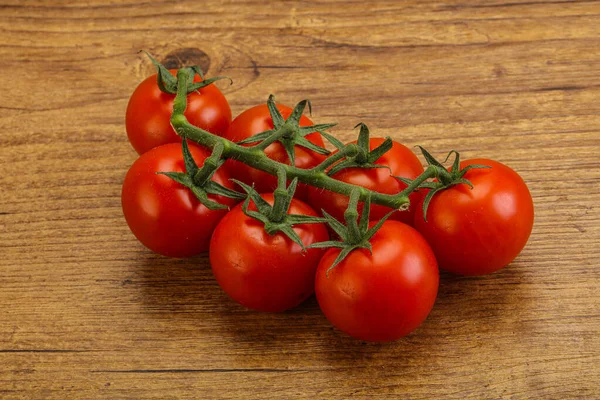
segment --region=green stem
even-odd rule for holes
[[[287,183],[286,174],[284,169],[280,169],[277,174],[278,180],[278,185],[273,194],[274,198],[273,206],[271,214],[269,217],[270,220],[274,222],[281,222],[285,217],[287,213],[289,206],[289,195],[286,189]]]
[[[187,107],[187,88],[189,75],[187,69],[183,68],[178,70],[177,75],[178,85],[176,97],[174,101],[173,108],[172,118],[177,115],[183,116],[184,111]]]
[[[318,165],[308,170],[313,173],[324,172],[328,168],[336,163],[340,160],[346,157],[352,157],[357,154],[358,148],[356,144],[347,144],[342,150],[335,153],[328,157],[322,162]]]
[[[415,190],[426,180],[432,178],[438,177],[440,174],[440,168],[433,165],[430,165],[424,172],[416,178],[402,191],[397,195],[403,195],[407,196]]]
[[[245,147],[192,125],[183,114],[187,106],[187,94],[186,90],[188,75],[184,69],[177,72],[178,84],[178,90],[174,102],[171,123],[177,134],[184,138],[187,138],[211,149],[221,143],[223,147],[222,157],[235,159],[249,166],[275,176],[280,168],[284,168],[288,180],[296,178],[303,183],[347,196],[351,195],[356,186],[332,178],[323,172],[316,172],[312,170],[302,169],[275,161],[267,157],[263,151],[254,147]],[[409,202],[407,195],[403,192],[395,195],[385,194],[361,188],[359,200],[363,202],[370,193],[372,203],[389,207],[393,209],[399,209],[403,210],[408,208]]]
[[[360,195],[360,188],[355,188],[352,192],[350,196],[348,207],[344,213],[344,217],[348,231],[348,235],[347,240],[349,244],[357,244],[361,242],[363,236],[359,228],[358,223],[358,202]]]
[[[291,128],[289,124],[284,124],[270,136],[260,143],[254,146],[254,148],[264,151],[268,146],[286,136],[287,136],[293,132],[293,128]]]
[[[216,170],[220,167],[221,163],[220,161],[224,147],[222,143],[218,143],[213,148],[212,153],[209,157],[205,159],[204,164],[196,173],[193,178],[194,183],[199,186],[203,186],[214,174]]]

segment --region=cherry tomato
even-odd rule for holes
[[[271,236],[264,230],[264,224],[244,214],[241,203],[228,213],[215,229],[210,245],[210,263],[216,280],[229,297],[246,307],[260,311],[277,312],[284,311],[301,303],[314,292],[314,281],[316,269],[324,249],[309,249],[304,253],[299,245],[280,232]],[[292,227],[305,245],[328,240],[327,230],[323,224],[300,224]],[[316,212],[303,202],[293,198],[288,214],[295,214],[317,216]],[[273,204],[273,196],[269,194],[261,195],[268,203]],[[249,209],[257,210],[252,202]]]
[[[170,119],[172,112],[175,95],[162,92],[157,85],[157,75],[155,74],[142,81],[134,91],[128,103],[126,114],[126,130],[130,142],[138,154],[142,154],[155,147],[169,143],[181,142],[181,138],[177,135],[170,124]],[[195,92],[189,94],[187,108],[184,114],[191,124],[218,135],[223,134],[228,128],[232,118],[229,104],[223,94],[214,84],[199,89],[199,93]],[[202,79],[196,74],[194,82],[198,82]],[[172,75],[176,75],[176,70],[171,70]]]
[[[185,167],[180,144],[173,143],[157,147],[139,157],[130,168],[124,180],[121,199],[124,216],[131,230],[138,240],[153,252],[170,257],[187,257],[207,251],[212,232],[227,210],[210,210],[200,203],[192,192],[187,188],[164,175],[156,174],[156,172],[185,172]],[[210,153],[205,149],[190,143],[189,148],[196,163],[201,166]],[[223,168],[217,170],[212,180],[226,187],[234,188]],[[211,199],[227,205],[234,205],[233,200],[217,196],[208,195]]]
[[[414,228],[397,221],[387,220],[371,239],[372,253],[365,249],[355,249],[342,261],[327,273],[327,271],[340,253],[340,249],[329,249],[320,261],[316,276],[315,289],[318,302],[327,319],[340,330],[358,339],[369,341],[392,341],[404,336],[418,327],[426,318],[430,312],[436,299],[439,282],[439,272],[433,252],[423,237]]]
[[[416,155],[405,146],[394,141],[393,147],[375,162],[375,164],[388,166],[390,168],[346,168],[334,174],[333,178],[344,182],[364,187],[371,190],[387,194],[395,194],[400,192],[408,186],[391,175],[412,179],[423,173],[424,169]],[[346,196],[319,188],[309,187],[308,192],[308,203],[318,210],[323,209],[341,222],[349,200]],[[422,198],[422,192],[416,191],[409,195],[410,207],[407,211],[396,211],[390,218],[412,225],[416,206]],[[372,204],[369,216],[370,220],[379,220],[392,210],[388,207]],[[385,139],[379,138],[370,138],[370,149],[372,150],[382,144]]]
[[[235,142],[241,141],[261,132],[275,128],[272,120],[267,105],[263,104],[247,109],[234,119],[224,137]],[[260,193],[272,192],[277,187],[277,180],[274,176],[248,166],[238,161],[230,160],[227,165],[233,177],[249,185],[254,184],[256,190]],[[305,169],[318,165],[326,157],[300,146],[295,146],[295,166]],[[269,158],[282,163],[291,164],[282,143],[276,142],[265,148],[265,153]],[[307,140],[323,148],[325,144],[320,134],[315,132],[304,136]],[[292,108],[277,103],[277,108],[286,120],[291,113]],[[306,199],[306,185],[300,183],[295,196],[301,199]],[[310,119],[303,115],[300,120],[299,126],[310,126],[314,124]]]
[[[451,272],[464,275],[480,275],[494,272],[509,264],[521,251],[527,242],[533,226],[534,212],[532,197],[523,179],[513,170],[505,165],[495,161],[486,159],[472,159],[461,162],[461,169],[472,164],[488,165],[491,169],[471,169],[463,176],[473,184],[473,190],[466,184],[455,185],[434,195],[427,209],[427,221],[424,220],[421,204],[417,209],[415,217],[415,225],[431,245],[437,257],[440,267]]]

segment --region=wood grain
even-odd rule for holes
[[[465,0],[457,1],[189,1],[181,2],[126,0],[80,2],[4,0],[0,2],[0,251],[0,399],[347,399],[431,398],[518,399],[600,398],[600,269],[598,265],[600,182],[600,1]],[[235,85],[223,88],[235,114],[274,95],[289,105],[307,97],[312,100],[315,122],[340,121],[333,133],[346,140],[357,134],[351,127],[363,120],[376,136],[388,135],[409,145],[424,144],[437,156],[455,148],[465,155],[496,158],[519,171],[530,187],[536,205],[536,221],[529,244],[513,264],[497,274],[470,279],[443,274],[437,304],[427,321],[414,333],[392,344],[372,344],[356,341],[331,328],[313,299],[289,312],[272,315],[248,311],[228,300],[215,283],[205,257],[176,261],[151,254],[134,239],[122,218],[119,186],[136,155],[126,140],[123,114],[131,91],[154,68],[137,50],[146,49],[175,68],[179,63],[198,63],[208,68],[208,75],[231,75]]]

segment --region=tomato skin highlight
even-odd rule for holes
[[[233,120],[226,133],[222,136],[234,142],[239,142],[261,132],[269,130],[274,128],[273,122],[266,104],[255,106],[244,111]],[[256,169],[234,160],[227,160],[227,167],[233,177],[249,185],[254,184],[255,190],[262,194],[274,191],[277,185],[277,178],[265,172]],[[316,166],[324,160],[326,156],[316,153],[301,146],[295,146],[295,167],[306,169]],[[265,149],[265,155],[274,160],[289,165],[290,161],[282,144],[276,141]],[[304,137],[317,146],[324,147],[323,139],[319,133],[313,132]],[[304,200],[307,196],[307,186],[299,182],[295,197]],[[280,104],[275,104],[285,120],[288,118],[292,111],[290,107]],[[303,114],[299,122],[299,126],[310,126],[314,123]]]
[[[461,169],[472,164],[488,165],[491,169],[472,169],[465,174],[464,178],[470,180],[474,187],[472,191],[467,184],[460,184],[439,192],[432,199],[427,210],[427,222],[424,221],[421,204],[415,216],[415,225],[431,245],[437,257],[440,267],[453,273],[470,276],[488,274],[501,269],[513,261],[525,246],[532,230],[534,218],[534,209],[532,197],[523,179],[511,168],[499,162],[487,159],[472,159],[461,162]]]
[[[316,296],[322,311],[330,322],[340,330],[360,340],[381,342],[396,340],[408,334],[419,326],[426,318],[432,309],[437,295],[439,283],[439,272],[433,252],[423,237],[413,228],[401,222],[388,219],[370,241],[372,245],[372,254],[366,249],[358,249],[353,251],[327,274],[327,270],[341,251],[337,249],[329,249],[320,261],[316,276],[315,287]]]
[[[314,291],[315,270],[325,250],[321,249],[307,249],[306,253],[302,253],[300,246],[280,232],[271,236],[265,231],[263,223],[245,215],[240,203],[224,217],[215,230],[211,239],[209,257],[212,270],[217,281],[221,287],[231,299],[250,309],[269,312],[281,312],[296,306],[308,298]],[[318,242],[325,241],[329,238],[326,227],[322,224],[301,224],[293,227],[305,246]],[[316,212],[303,202],[293,199],[288,213],[317,216]],[[272,205],[273,201],[272,194],[263,194],[262,197]],[[257,210],[252,202],[249,209]]]
[[[210,210],[200,203],[189,189],[167,177],[155,172],[185,172],[185,167],[180,144],[172,143],[157,147],[141,155],[130,168],[123,183],[121,199],[124,216],[132,232],[141,243],[154,252],[165,256],[181,258],[207,252],[212,232],[227,210]],[[189,143],[189,149],[199,168],[210,154],[205,148]],[[223,168],[217,170],[212,180],[222,185],[233,189],[233,185]],[[209,198],[230,206],[236,203],[232,199],[209,195]]]
[[[157,146],[169,143],[181,143],[181,139],[176,133],[170,124],[170,119],[173,109],[173,103],[175,95],[162,92],[157,85],[157,75],[153,74],[140,83],[131,96],[126,110],[126,130],[130,142],[138,154],[142,154]],[[224,134],[228,128],[232,117],[230,107],[224,95],[213,83],[200,89],[199,94],[195,92],[189,94],[187,100],[187,108],[184,114],[191,124],[218,135]],[[196,74],[194,82],[202,81]],[[170,70],[171,74],[176,75],[176,70]]]
[[[348,183],[364,187],[371,190],[387,194],[395,194],[400,192],[408,186],[391,175],[412,179],[423,173],[424,169],[416,155],[405,146],[394,141],[392,148],[375,162],[375,164],[388,166],[390,168],[348,168],[334,174],[332,178]],[[324,210],[339,221],[344,221],[344,213],[348,205],[349,197],[323,189],[314,187],[308,187],[308,203],[318,210]],[[407,211],[396,211],[389,218],[413,225],[415,209],[422,198],[422,191],[415,191],[409,195],[410,207]],[[370,220],[379,220],[392,210],[388,207],[372,204],[369,216]],[[384,138],[370,138],[370,149],[373,150],[384,142]],[[362,210],[362,203],[359,203],[359,210]]]

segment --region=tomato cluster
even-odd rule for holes
[[[266,105],[258,105],[244,111],[232,121],[228,101],[213,83],[183,94],[188,98],[185,113],[188,123],[232,142],[261,150],[269,159],[304,170],[314,171],[314,179],[289,180],[283,167],[278,169],[276,177],[268,168],[254,169],[248,159],[225,153],[228,147],[210,145],[211,149],[182,138],[169,122],[176,94],[163,89],[166,70],[159,68],[159,73],[143,81],[131,96],[126,115],[126,128],[131,144],[140,155],[125,176],[122,192],[123,213],[132,232],[141,243],[154,252],[168,257],[186,257],[209,251],[210,264],[216,280],[230,298],[248,308],[276,313],[296,306],[315,293],[322,312],[337,328],[361,340],[388,341],[407,335],[427,319],[438,293],[439,268],[462,275],[479,275],[495,272],[510,263],[525,246],[533,225],[533,201],[526,185],[517,173],[504,164],[488,159],[457,161],[447,170],[423,149],[428,165],[426,170],[411,149],[388,138],[371,138],[364,124],[358,140],[344,145],[323,131],[333,124],[314,125],[303,113],[306,101],[293,108],[275,102],[271,97]],[[411,203],[407,211],[393,210],[364,196],[364,190],[393,195],[406,193]],[[321,182],[324,175],[355,186],[351,196]],[[325,149],[323,136],[338,149],[331,154]],[[190,85],[204,80],[190,69]],[[171,85],[176,71],[167,77]]]

